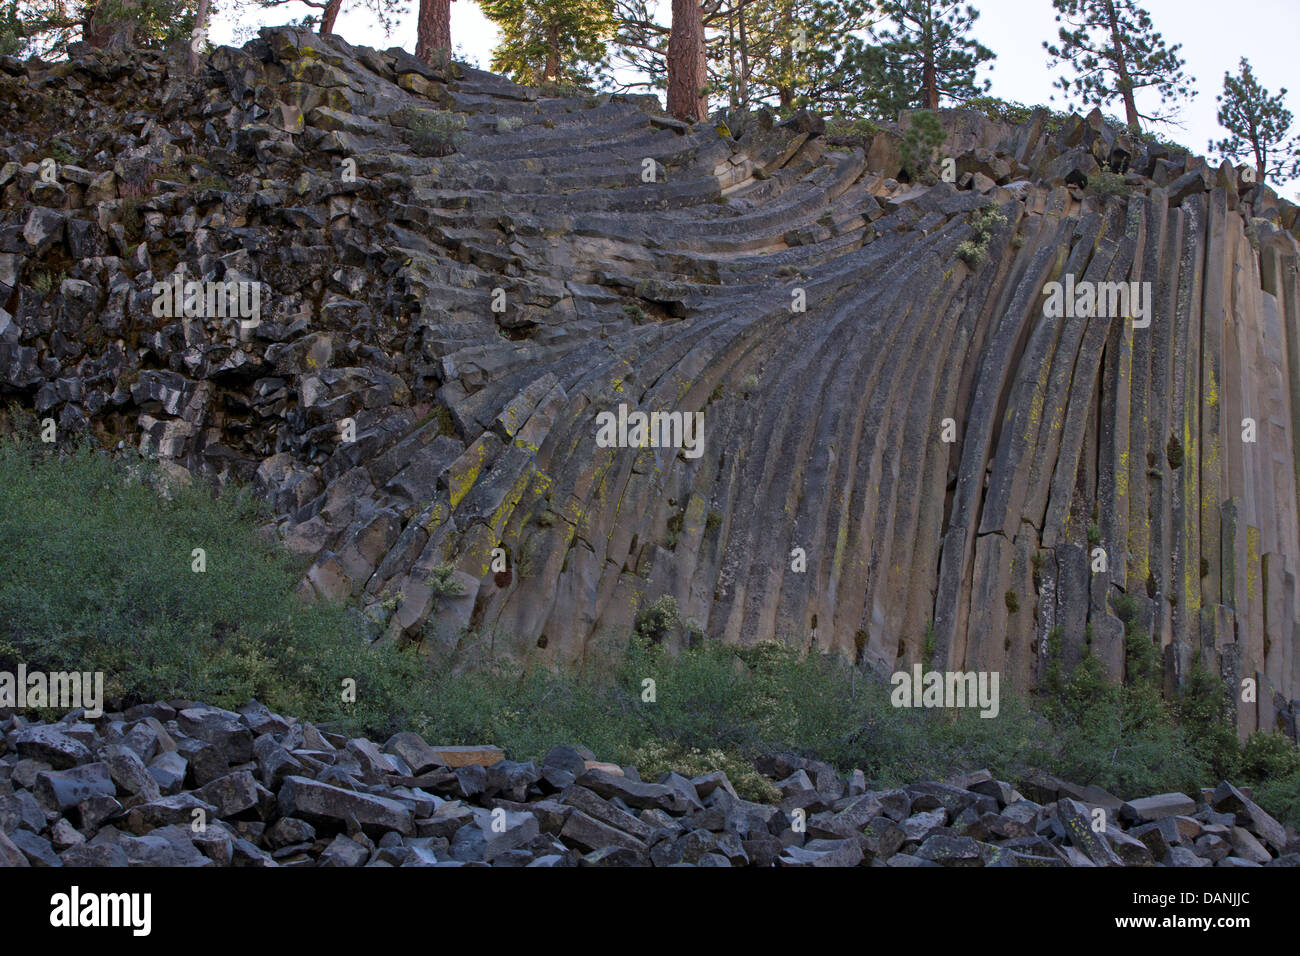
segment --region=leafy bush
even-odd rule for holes
[[[956,256],[970,267],[974,268],[982,264],[988,252],[985,246],[977,242],[966,240],[959,244],[956,250]]]
[[[961,243],[956,250],[956,256],[972,268],[979,266],[986,258],[988,245],[995,231],[1007,223],[1007,218],[992,205],[988,205],[973,212],[967,220],[972,229],[972,238]]]
[[[261,508],[247,493],[233,489],[217,499],[202,485],[179,486],[153,465],[140,461],[128,468],[85,445],[63,455],[46,446],[8,438],[0,443],[0,538],[5,556],[0,572],[0,668],[23,660],[31,669],[103,671],[106,696],[139,700],[181,697],[238,707],[253,696],[286,713],[304,713],[320,720],[343,721],[380,733],[410,719],[404,688],[420,668],[417,656],[367,648],[362,618],[337,604],[304,605],[293,593],[302,573],[287,561],[273,538],[260,532]],[[357,680],[357,704],[342,702],[343,679]],[[193,571],[196,547],[204,550],[206,571]]]
[[[656,643],[664,640],[679,623],[679,613],[675,599],[670,595],[664,595],[653,602],[639,609],[634,619],[634,631],[637,636]]]
[[[422,156],[439,157],[456,152],[460,132],[466,128],[465,116],[449,111],[407,107],[393,116],[394,125],[405,127],[404,138],[414,151]]]
[[[939,151],[946,139],[946,134],[939,118],[933,111],[919,110],[910,115],[910,124],[903,138],[901,146],[901,157],[903,169],[913,181],[936,182],[937,178],[932,171]]]
[[[1124,176],[1109,170],[1102,169],[1088,179],[1086,190],[1089,194],[1100,197],[1123,196],[1128,194],[1129,188]]]
[[[863,116],[841,115],[827,117],[825,135],[829,139],[849,141],[853,140],[860,141],[864,146],[869,145],[869,141],[880,130],[878,124],[871,119]]]

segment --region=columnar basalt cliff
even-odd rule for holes
[[[574,663],[596,638],[628,632],[640,607],[669,594],[693,629],[730,643],[772,638],[844,654],[881,671],[913,664],[1000,671],[1013,686],[1033,686],[1058,648],[1068,666],[1090,646],[1116,678],[1124,667],[1122,608],[1161,641],[1171,685],[1199,658],[1233,685],[1254,678],[1258,702],[1239,700],[1238,726],[1293,729],[1296,696],[1300,352],[1297,208],[1238,174],[1113,131],[1097,113],[1053,128],[1045,111],[1014,128],[968,113],[943,113],[955,182],[900,182],[903,139],[891,129],[857,145],[828,142],[816,117],[745,114],[691,126],[664,116],[652,98],[552,98],[464,66],[429,67],[403,52],[352,48],[338,38],[279,28],[241,49],[218,48],[195,79],[156,55],[88,53],[54,65],[0,59],[3,212],[0,225],[0,384],[66,435],[85,428],[212,477],[250,481],[272,502],[288,548],[313,560],[304,590],[367,604],[381,638],[452,642],[466,626],[496,635],[496,652]],[[601,447],[596,416],[620,409],[704,414],[703,449]],[[256,284],[256,316],[167,315],[156,288],[180,269],[188,281]],[[1120,315],[1072,298],[1081,283],[1137,283]],[[1065,285],[1063,315],[1051,307],[1052,282]],[[511,570],[494,573],[497,547]]]

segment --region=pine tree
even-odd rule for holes
[[[612,44],[612,56],[621,72],[635,78],[617,80],[612,77],[607,78],[612,87],[621,91],[666,89],[667,44],[671,26],[660,22],[646,0],[615,0],[615,17],[617,32]]]
[[[725,97],[732,109],[767,105],[786,112],[805,107],[824,112],[855,110],[876,77],[863,67],[870,49],[859,34],[869,25],[870,0],[705,0],[700,6],[708,90],[718,98]],[[617,89],[666,90],[669,25],[658,21],[651,0],[615,0],[616,37],[613,43],[613,57],[623,75],[636,74],[637,80],[610,83]]]
[[[76,0],[70,3],[59,0],[13,0],[0,9],[0,49],[22,57],[34,55],[50,58],[65,54],[70,44],[81,41],[94,48],[133,46],[161,48],[189,38],[195,23],[196,0]]]
[[[713,50],[714,86],[727,91],[732,108],[764,103],[786,112],[805,107],[822,112],[855,110],[864,77],[861,61],[866,45],[859,33],[869,25],[868,14],[871,4],[865,0],[754,0],[722,9],[717,21],[718,38]]]
[[[1237,76],[1224,72],[1224,93],[1216,98],[1219,103],[1218,122],[1231,135],[1209,145],[1210,149],[1233,161],[1248,161],[1253,162],[1258,183],[1265,183],[1272,179],[1288,179],[1300,176],[1300,136],[1287,138],[1294,118],[1283,102],[1287,89],[1282,87],[1279,94],[1273,95],[1258,83],[1248,60],[1242,57]]]
[[[981,85],[976,77],[979,66],[995,59],[997,55],[969,36],[980,13],[972,6],[963,6],[953,0],[885,0],[878,6],[887,23],[873,31],[880,48],[874,56],[886,82],[873,94],[877,113],[888,114],[890,107],[913,106],[935,110],[943,98],[960,101],[987,91],[992,83],[986,79]]]
[[[510,74],[517,82],[538,86],[544,82],[590,84],[593,79],[590,68],[606,62],[607,43],[615,34],[614,0],[480,0],[485,16],[497,23],[503,40],[493,53],[492,70]]]
[[[1177,111],[1142,114],[1136,103],[1136,93],[1147,88],[1158,94],[1162,105],[1193,97],[1195,79],[1182,73],[1185,62],[1179,54],[1181,43],[1168,48],[1161,34],[1155,30],[1151,15],[1134,0],[1053,0],[1058,22],[1066,23],[1059,30],[1059,44],[1042,44],[1051,57],[1069,63],[1079,76],[1059,78],[1056,85],[1068,95],[1077,95],[1084,103],[1103,107],[1117,99],[1122,100],[1130,129],[1139,130],[1144,119],[1154,123],[1169,123]]]
[[[9,0],[9,3],[0,3],[0,55],[14,55],[23,52],[26,41],[24,34],[24,23],[16,0]]]

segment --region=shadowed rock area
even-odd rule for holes
[[[494,634],[494,652],[573,664],[598,637],[627,633],[639,608],[669,594],[685,623],[719,641],[772,639],[843,654],[884,673],[920,661],[940,669],[997,671],[1019,689],[1040,681],[1054,643],[1069,666],[1090,646],[1116,679],[1124,668],[1123,606],[1162,643],[1168,683],[1177,687],[1198,654],[1231,685],[1256,680],[1258,702],[1238,701],[1238,728],[1295,730],[1297,593],[1300,354],[1297,208],[1237,174],[1112,131],[1097,113],[1049,131],[1045,111],[1016,128],[967,113],[943,113],[956,182],[900,183],[902,138],[892,129],[856,146],[828,145],[816,117],[745,114],[691,127],[663,115],[652,97],[551,98],[465,66],[430,67],[399,50],[380,52],[294,29],[274,29],[241,49],[218,48],[195,79],[159,55],[85,53],[59,65],[1,59],[0,387],[66,436],[87,430],[216,479],[250,481],[272,504],[287,547],[312,560],[306,594],[361,599],[383,639],[454,644],[466,627]],[[704,450],[600,447],[596,416],[620,409],[704,414]],[[1048,283],[1151,283],[1147,315],[1046,316]],[[186,280],[255,286],[257,315],[160,314],[156,288],[180,269]],[[504,549],[509,573],[493,570],[493,549]]]
[[[1227,781],[1193,796],[1172,792],[1125,802],[1104,791],[1036,773],[1017,790],[984,770],[896,789],[869,790],[861,770],[842,778],[830,765],[785,753],[766,758],[760,766],[780,794],[779,805],[742,799],[722,770],[689,778],[669,771],[653,783],[577,747],[555,746],[539,764],[509,760],[495,747],[440,747],[406,731],[380,745],[365,738],[344,738],[251,701],[237,712],[176,699],[91,718],[77,709],[56,723],[30,723],[15,715],[0,721],[0,867],[225,866],[503,866],[1064,867],[1300,867],[1300,839]]]

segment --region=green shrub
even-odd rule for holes
[[[937,182],[933,170],[939,151],[946,139],[946,134],[939,118],[933,111],[920,110],[911,114],[909,127],[904,135],[901,147],[901,157],[903,169],[913,181]]]
[[[453,578],[456,571],[455,566],[449,563],[443,563],[434,567],[426,582],[435,598],[460,595],[464,593],[464,586]]]
[[[1243,756],[1234,727],[1230,723],[1233,705],[1232,689],[1220,678],[1212,674],[1204,665],[1198,656],[1193,662],[1188,675],[1174,703],[1175,713],[1192,746],[1208,766],[1213,777],[1219,779],[1238,779],[1243,763]]]
[[[640,638],[657,643],[665,639],[679,623],[679,613],[675,599],[670,595],[664,595],[653,602],[639,609],[635,617],[634,632]]]
[[[1175,435],[1171,435],[1167,444],[1166,453],[1169,465],[1172,470],[1177,470],[1184,464],[1184,450],[1182,444]]]
[[[456,151],[460,132],[466,128],[465,116],[449,111],[407,107],[392,116],[393,125],[405,127],[404,138],[416,153],[424,156],[437,157],[446,156]]]
[[[962,108],[982,112],[994,121],[1018,125],[1028,122],[1032,116],[1034,108],[1018,103],[1004,100],[990,96],[983,96],[970,98],[962,103]]]
[[[1007,223],[1007,218],[991,204],[973,211],[966,221],[973,231],[971,239],[964,241],[957,247],[956,256],[974,269],[986,259],[988,245],[994,233]]]
[[[958,258],[972,268],[979,266],[986,259],[987,251],[985,246],[977,242],[966,240],[959,244],[955,253]]]
[[[843,139],[858,139],[867,140],[873,137],[879,130],[879,126],[872,119],[862,116],[835,115],[826,119],[826,129],[825,134],[828,138]]]
[[[1088,179],[1086,190],[1089,194],[1099,197],[1122,196],[1128,194],[1130,190],[1124,176],[1109,170],[1102,169]]]
[[[203,485],[178,486],[153,465],[139,461],[128,468],[86,445],[62,454],[50,447],[9,438],[0,442],[0,537],[6,555],[0,572],[0,665],[24,661],[31,669],[103,671],[106,695],[135,701],[183,697],[236,707],[254,696],[281,712],[349,723],[380,734],[410,717],[404,686],[417,671],[418,657],[367,648],[365,622],[352,610],[333,604],[304,605],[293,593],[303,570],[290,565],[274,540],[260,531],[261,508],[246,492],[231,490],[216,499]],[[357,704],[342,702],[343,679],[357,680]],[[206,571],[192,571],[195,548],[204,549]]]

